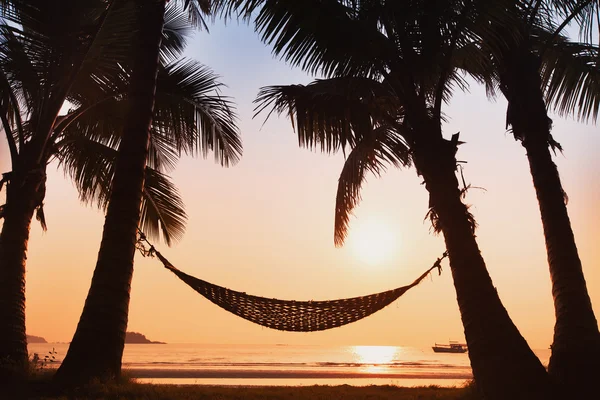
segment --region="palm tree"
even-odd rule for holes
[[[141,202],[151,125],[154,117],[160,116],[155,110],[155,97],[160,60],[160,48],[167,0],[134,0],[138,16],[138,39],[130,79],[128,95],[130,102],[116,160],[114,176],[108,203],[102,241],[92,282],[78,326],[66,356],[56,375],[57,382],[68,385],[84,383],[96,378],[103,380],[117,379],[121,372],[121,364],[127,321],[138,222],[140,218]],[[204,84],[199,86],[200,95],[187,105],[187,110],[193,111],[193,133],[199,135],[195,142],[205,156],[210,149],[214,152],[216,160],[225,166],[237,160],[241,153],[241,143],[235,123],[235,116],[228,100],[210,93],[219,88],[213,77]],[[209,1],[192,2],[185,0],[184,5],[190,12],[192,22],[202,23],[202,16],[210,12]],[[194,68],[182,69],[182,73],[194,73]]]
[[[22,371],[27,359],[25,328],[25,265],[30,223],[34,213],[45,228],[43,207],[46,185],[46,165],[53,150],[50,138],[56,130],[58,115],[63,104],[73,89],[79,87],[79,77],[93,75],[102,79],[111,77],[116,69],[110,64],[126,55],[123,46],[110,37],[99,33],[99,29],[112,9],[102,0],[83,2],[64,0],[50,4],[42,0],[0,2],[2,15],[11,23],[2,22],[0,29],[0,121],[8,143],[12,170],[3,174],[1,186],[6,185],[6,202],[1,209],[3,224],[0,238],[0,356],[3,366]],[[105,47],[104,53],[101,58],[99,49]],[[63,13],[64,8],[71,10],[69,14]]]
[[[544,232],[556,315],[552,353],[548,368],[551,377],[559,383],[569,387],[569,392],[589,393],[600,368],[594,360],[600,357],[600,334],[589,296],[566,206],[567,198],[550,151],[563,150],[551,135],[551,120],[548,115],[546,101],[555,105],[561,114],[578,114],[581,119],[597,118],[600,101],[600,68],[598,47],[590,43],[573,43],[561,36],[561,32],[571,20],[577,20],[585,32],[590,31],[590,22],[598,12],[599,2],[590,0],[572,1],[540,1],[518,3],[520,18],[514,28],[520,34],[510,36],[512,43],[492,57],[498,76],[501,91],[508,101],[507,120],[515,139],[525,148],[539,205]],[[561,23],[544,26],[558,18]]]
[[[73,108],[65,115],[57,115],[50,129],[40,165],[44,180],[37,193],[18,192],[18,180],[10,179],[16,170],[27,161],[28,148],[37,136],[29,130],[35,114],[52,104],[49,100],[34,97],[44,93],[42,82],[55,73],[53,65],[45,61],[48,56],[59,51],[43,42],[48,36],[40,20],[36,28],[24,25],[22,30],[4,23],[0,26],[0,57],[2,88],[0,99],[0,117],[11,151],[13,172],[6,173],[7,199],[2,209],[5,220],[2,230],[2,237],[12,238],[12,244],[25,232],[24,244],[4,247],[5,240],[0,244],[2,251],[22,252],[18,256],[24,264],[12,267],[3,257],[0,261],[2,275],[12,271],[16,274],[14,281],[3,281],[5,290],[1,292],[3,318],[0,327],[0,335],[7,340],[0,341],[0,349],[9,368],[25,364],[27,353],[24,319],[25,300],[23,294],[25,282],[24,267],[29,225],[36,207],[38,218],[45,230],[45,224],[42,204],[45,192],[45,169],[55,158],[74,181],[83,201],[95,202],[102,207],[106,206],[114,171],[116,148],[120,141],[127,99],[128,76],[122,66],[102,76],[102,68],[107,69],[111,61],[98,56],[124,60],[129,51],[119,38],[126,40],[131,30],[127,25],[131,17],[131,12],[124,8],[111,11],[111,19],[103,24],[108,31],[98,31],[94,46],[114,46],[109,50],[103,50],[101,54],[92,48],[88,51],[82,71],[94,74],[78,76],[65,98]],[[185,223],[185,212],[177,191],[164,173],[173,168],[180,151],[193,148],[196,142],[195,125],[195,112],[190,104],[205,92],[218,85],[213,74],[195,61],[189,60],[170,62],[168,56],[176,57],[183,49],[187,32],[185,28],[187,21],[176,8],[167,9],[162,51],[167,65],[161,68],[159,76],[157,119],[153,125],[144,191],[140,224],[147,233],[156,237],[162,235],[167,244],[182,236]],[[20,204],[16,201],[35,203],[23,220],[18,220],[13,214]],[[64,77],[59,77],[54,85],[64,84]],[[71,53],[62,54],[65,64]],[[51,24],[47,29],[56,29]],[[121,31],[114,29],[121,26]]]
[[[366,171],[379,171],[388,163],[395,165],[407,164],[410,156],[429,193],[429,215],[436,229],[444,234],[474,376],[479,387],[489,399],[524,398],[546,399],[551,397],[548,375],[510,319],[492,283],[474,236],[475,220],[461,199],[462,194],[456,175],[459,134],[445,140],[441,132],[442,104],[448,100],[454,87],[466,85],[456,69],[469,56],[474,57],[474,70],[485,65],[485,59],[477,56],[477,41],[490,34],[489,25],[511,16],[497,10],[498,4],[485,1],[409,1],[403,2],[314,0],[300,4],[289,1],[238,2],[231,7],[241,7],[246,16],[256,11],[255,23],[264,41],[273,45],[275,53],[313,73],[321,72],[328,78],[304,87],[299,85],[264,88],[257,99],[259,112],[266,108],[290,115],[298,132],[300,145],[332,152],[348,146],[351,150],[341,175],[336,204],[336,243],[341,244],[345,235],[349,213],[359,199],[359,190]]]

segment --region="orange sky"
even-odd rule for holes
[[[443,252],[443,239],[429,234],[429,224],[423,221],[427,208],[427,194],[413,170],[391,170],[380,179],[370,177],[363,193],[363,201],[356,213],[348,246],[339,250],[333,247],[333,213],[337,179],[343,163],[342,155],[330,156],[299,149],[288,120],[274,118],[262,126],[263,117],[252,120],[252,102],[260,86],[307,82],[307,76],[274,59],[248,26],[213,27],[210,35],[198,34],[187,54],[212,67],[229,87],[224,93],[236,98],[244,144],[244,157],[237,166],[224,170],[209,160],[184,158],[173,175],[187,205],[189,224],[184,239],[171,248],[158,244],[163,254],[182,270],[206,280],[253,294],[298,300],[323,299],[362,295],[409,284]],[[444,129],[447,136],[460,130],[462,145],[457,158],[467,161],[464,177],[474,186],[484,187],[486,191],[471,189],[467,199],[479,224],[478,241],[505,307],[533,348],[546,348],[551,342],[554,317],[541,223],[524,150],[504,129],[505,101],[487,102],[483,89],[473,86],[470,94],[458,94],[445,112],[451,119]],[[318,333],[284,333],[257,326],[221,310],[186,286],[154,260],[136,256],[129,327],[155,340],[185,343],[276,343],[379,344],[426,346],[450,339],[463,340],[462,328],[449,269],[425,281],[383,311],[349,326]],[[51,165],[45,209],[49,230],[44,234],[34,220],[29,247],[27,275],[27,326],[29,334],[40,335],[51,341],[70,341],[88,290],[101,237],[103,215],[95,209],[80,205],[72,185]],[[595,311],[600,316],[600,251],[596,246],[600,228],[600,184],[598,179],[600,140],[597,127],[556,119],[553,134],[566,151],[556,158],[569,199],[569,210]],[[380,264],[369,264],[357,257],[354,240],[369,223],[381,224],[397,238],[391,255]],[[6,171],[6,146],[2,142],[0,162]]]

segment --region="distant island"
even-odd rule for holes
[[[147,338],[143,334],[136,332],[126,332],[125,343],[136,344],[167,344],[164,342],[156,341],[152,341]],[[48,343],[46,339],[42,337],[38,336],[31,335],[27,335],[27,343]]]
[[[125,343],[134,344],[167,344],[164,342],[156,341],[152,341],[146,338],[143,334],[136,332],[126,332]]]
[[[31,335],[27,335],[27,342],[30,343],[48,343],[45,338],[37,336]]]

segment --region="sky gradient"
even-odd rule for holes
[[[348,245],[337,250],[333,244],[333,217],[337,180],[344,161],[341,154],[330,156],[300,148],[287,118],[272,118],[263,125],[265,114],[253,119],[253,101],[260,86],[310,82],[310,77],[274,58],[249,26],[233,23],[211,27],[211,33],[201,32],[189,44],[187,55],[211,67],[228,86],[223,92],[237,102],[244,149],[242,161],[226,170],[209,160],[184,157],[172,175],[186,204],[189,220],[185,238],[170,248],[160,243],[154,243],[173,264],[189,274],[226,287],[268,297],[303,300],[331,299],[369,294],[405,285],[424,272],[444,250],[443,237],[432,234],[426,217],[428,194],[414,170],[389,170],[381,178],[369,177],[363,192],[363,201],[353,217]],[[444,127],[446,137],[459,131],[466,144],[459,147],[458,160],[463,160],[466,182],[486,190],[472,188],[466,196],[478,223],[477,239],[493,280],[510,315],[533,348],[547,348],[552,339],[554,315],[541,221],[524,149],[505,131],[505,100],[488,101],[482,88],[473,85],[469,94],[458,93],[444,111],[449,120]],[[229,314],[190,289],[154,259],[146,259],[137,254],[133,281],[129,328],[153,339],[175,343],[279,343],[430,346],[434,341],[463,340],[463,330],[447,261],[442,276],[434,275],[382,311],[359,322],[335,330],[313,333],[289,333],[269,330]],[[80,204],[74,187],[53,164],[49,168],[45,212],[49,230],[45,234],[33,220],[27,266],[27,333],[43,336],[50,341],[71,341],[89,287],[102,234],[103,214],[93,207]],[[555,157],[569,201],[568,208],[596,315],[600,314],[600,251],[597,245],[600,228],[599,134],[597,125],[585,125],[554,116],[553,136],[566,150]],[[369,224],[383,226],[395,239],[391,254],[379,263],[369,263],[357,255],[357,241]],[[0,160],[2,171],[7,169],[6,145],[2,142]]]

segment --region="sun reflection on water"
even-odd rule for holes
[[[395,361],[400,350],[398,347],[390,346],[353,346],[351,350],[357,363],[364,364],[363,370],[366,372],[376,373],[386,371],[391,363]]]

